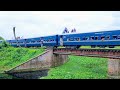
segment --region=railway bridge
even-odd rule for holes
[[[53,52],[54,54],[65,55],[73,55],[80,56],[95,57],[104,58],[108,58],[108,78],[112,78],[117,79],[119,78],[120,80],[120,49],[78,49],[64,48],[57,48],[59,49],[54,49]]]
[[[31,78],[29,77],[33,78],[33,73],[32,76],[28,75],[28,73],[26,73],[26,72],[37,71],[37,73],[34,72],[34,75],[38,75],[39,71],[40,70],[49,69],[51,67],[55,67],[65,63],[68,59],[68,55],[84,56],[91,57],[108,58],[108,78],[113,78],[117,79],[119,78],[120,80],[120,50],[118,49],[79,49],[63,48],[49,48],[41,55],[36,56],[38,57],[33,58],[30,60],[6,72],[7,73],[11,74],[12,73],[18,76],[26,77],[27,78]],[[25,76],[27,75],[28,77]]]

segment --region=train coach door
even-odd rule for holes
[[[56,46],[58,46],[58,35],[56,35]]]
[[[63,35],[61,35],[60,38],[60,46],[63,46]]]
[[[25,41],[24,43],[26,48],[27,46],[27,40],[25,38],[24,42]]]
[[[40,40],[41,48],[43,45],[43,38],[41,36]]]

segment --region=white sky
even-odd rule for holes
[[[6,39],[14,39],[13,33],[13,29],[14,25],[16,28],[16,32],[17,36],[19,36],[25,38],[37,37],[49,35],[62,34],[63,31],[66,26],[70,32],[74,27],[76,29],[77,33],[91,32],[98,31],[115,30],[120,30],[120,11],[0,11],[0,36],[1,36]]]

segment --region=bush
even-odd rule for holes
[[[0,48],[5,47],[11,46],[5,41],[4,41],[0,44]]]
[[[0,35],[0,40],[5,40],[1,37]]]
[[[0,44],[0,50],[2,48],[2,44]]]

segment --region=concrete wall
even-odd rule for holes
[[[8,73],[19,72],[34,71],[48,69],[51,67],[60,66],[58,65],[64,64],[67,60],[68,62],[68,55],[65,55],[53,54],[53,49],[50,49],[46,51],[42,54],[24,63],[6,72]]]
[[[108,62],[108,78],[115,79],[120,79],[120,59],[109,59]]]
[[[7,72],[18,72],[29,71],[42,70],[50,67],[51,66],[52,54],[53,53],[52,50],[48,50],[50,51],[46,51],[42,54],[34,58],[33,58],[27,62],[24,63],[16,67],[9,71]]]
[[[55,67],[63,64],[69,60],[68,55],[63,55],[57,54],[53,54],[51,63],[51,67]]]

